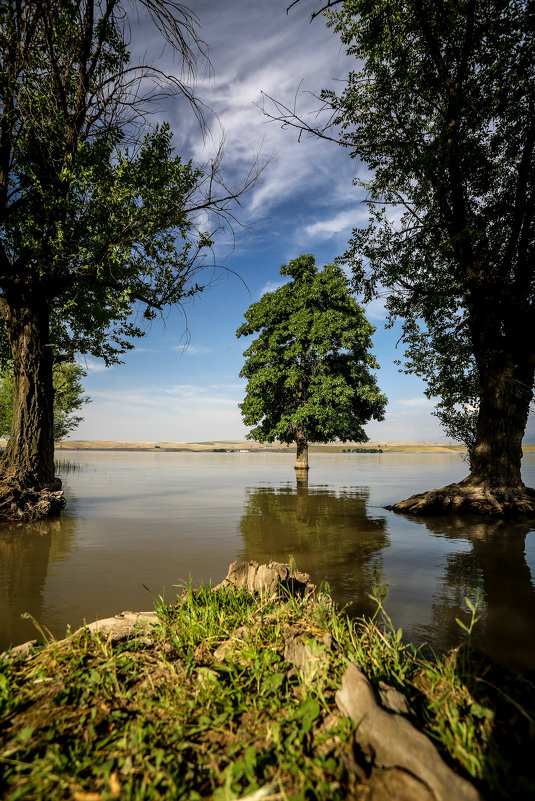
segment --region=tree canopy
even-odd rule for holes
[[[281,267],[280,274],[291,279],[273,292],[265,293],[260,301],[252,304],[245,314],[246,321],[237,331],[238,337],[259,333],[245,352],[246,361],[240,375],[248,380],[245,398],[240,406],[245,424],[254,427],[247,437],[261,441],[297,442],[297,467],[306,467],[308,442],[328,442],[336,439],[364,441],[368,438],[362,426],[372,418],[382,420],[386,399],[379,390],[372,369],[379,367],[370,351],[373,328],[350,293],[347,278],[340,267],[329,263],[318,271],[313,255],[302,255]]]
[[[535,512],[535,495],[524,487],[520,474],[521,444],[532,396],[535,364],[535,340],[527,333],[534,329],[535,314],[535,5],[523,0],[460,0],[454,4],[424,0],[331,0],[326,4],[328,21],[356,62],[341,93],[322,92],[328,121],[315,128],[279,104],[274,115],[282,121],[334,140],[348,148],[353,158],[366,164],[367,173],[355,181],[365,191],[370,213],[369,226],[355,229],[343,261],[353,269],[355,283],[366,299],[384,295],[391,322],[400,317],[405,354],[404,370],[424,377],[430,397],[439,397],[438,414],[451,432],[469,437],[471,474],[467,480],[444,494],[443,504],[435,493],[403,509],[443,512],[445,508],[489,513]]]
[[[53,484],[52,366],[76,352],[98,355],[111,364],[144,332],[143,320],[151,320],[166,307],[180,305],[184,299],[200,293],[212,275],[203,271],[210,263],[211,231],[230,218],[236,198],[253,185],[257,174],[250,173],[240,187],[227,188],[221,176],[219,156],[208,168],[198,167],[175,154],[168,124],[151,125],[151,113],[160,97],[181,97],[202,122],[201,110],[188,86],[173,73],[168,75],[152,64],[136,61],[129,51],[131,6],[124,0],[52,0],[46,4],[9,0],[0,7],[0,310],[4,320],[14,368],[14,404],[13,429],[3,461],[4,477],[21,486],[48,487]],[[195,15],[175,0],[142,0],[137,6],[146,24],[155,23],[162,40],[191,70],[203,48]]]

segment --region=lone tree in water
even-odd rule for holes
[[[217,161],[206,170],[198,169],[174,155],[169,127],[147,125],[160,97],[174,97],[199,116],[199,109],[188,87],[178,78],[179,64],[169,76],[153,65],[133,61],[128,50],[129,38],[140,26],[129,29],[127,0],[51,0],[46,3],[6,0],[0,7],[0,308],[11,350],[14,376],[14,409],[11,433],[3,459],[0,487],[0,519],[42,517],[63,505],[59,480],[54,478],[53,365],[72,357],[73,352],[91,353],[112,364],[142,331],[136,320],[154,318],[159,311],[203,290],[203,256],[211,245],[210,235],[196,226],[200,211],[216,214],[215,228],[229,211],[236,197],[255,181],[252,175],[241,188],[229,189],[221,181]],[[191,72],[204,49],[197,35],[197,17],[175,0],[140,0],[135,11],[145,15],[142,28],[154,23],[163,41]]]
[[[469,441],[470,475],[461,482],[397,503],[394,510],[411,513],[535,514],[535,490],[525,487],[521,477],[522,442],[533,394],[535,363],[535,20],[535,3],[522,0],[461,0],[452,4],[427,0],[328,0],[323,10],[356,64],[341,95],[322,93],[329,121],[313,130],[295,111],[278,104],[269,116],[347,146],[352,157],[366,163],[370,171],[361,185],[367,190],[371,225],[354,231],[344,262],[353,268],[356,285],[364,290],[366,300],[380,292],[386,299],[391,319],[402,318],[407,371],[421,375],[428,383],[428,397],[440,397],[437,413],[447,430]]]
[[[280,273],[293,279],[274,291],[265,293],[259,302],[252,304],[245,314],[246,321],[237,331],[238,337],[260,333],[245,352],[246,361],[240,376],[248,379],[245,399],[240,406],[245,425],[255,426],[247,437],[258,441],[296,443],[296,470],[308,468],[308,443],[353,440],[363,442],[369,439],[361,426],[371,419],[382,420],[387,399],[382,395],[370,370],[379,366],[370,351],[373,328],[350,293],[347,280],[341,268],[331,264],[318,271],[313,255],[303,255],[281,268]]]

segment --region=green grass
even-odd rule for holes
[[[533,686],[526,680],[497,668],[466,646],[442,658],[425,659],[394,630],[384,612],[382,591],[376,590],[377,614],[373,620],[351,621],[323,595],[314,604],[292,599],[278,603],[237,591],[187,587],[176,604],[157,603],[159,623],[149,635],[114,644],[86,630],[65,642],[47,644],[24,662],[0,659],[0,796],[4,799],[69,799],[91,801],[102,799],[207,799],[231,801],[265,787],[270,799],[346,799],[356,792],[353,742],[353,725],[337,711],[334,695],[349,660],[357,661],[373,682],[385,681],[404,693],[413,709],[413,721],[433,738],[447,761],[492,797],[524,799],[535,791],[531,756],[535,738]],[[301,671],[284,660],[285,638],[300,633],[320,657],[313,670]]]

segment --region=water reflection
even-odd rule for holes
[[[496,661],[523,668],[535,667],[535,589],[525,557],[525,539],[532,526],[527,523],[441,518],[405,520],[370,507],[369,488],[345,488],[335,491],[328,487],[308,486],[307,476],[299,476],[296,484],[277,487],[250,487],[245,490],[244,513],[239,524],[244,546],[238,558],[263,562],[271,560],[287,561],[292,554],[299,568],[308,572],[316,583],[327,580],[337,603],[349,604],[352,615],[372,614],[376,609],[369,597],[376,579],[391,587],[386,606],[396,627],[401,625],[407,638],[419,643],[428,642],[437,651],[444,651],[459,644],[464,635],[455,618],[470,622],[465,598],[481,587],[480,617],[471,639],[486,650]]]
[[[431,534],[452,539],[462,538],[470,543],[470,550],[448,554],[443,576],[438,584],[432,606],[432,624],[419,627],[419,636],[427,636],[440,650],[452,647],[459,639],[459,627],[455,620],[456,616],[467,623],[469,619],[464,598],[479,587],[482,592],[481,618],[474,628],[472,639],[489,653],[497,661],[520,667],[534,667],[535,661],[535,589],[525,555],[526,536],[533,526],[526,522],[436,519],[422,521]]]
[[[369,489],[365,488],[343,488],[336,492],[327,487],[309,486],[306,477],[299,476],[296,486],[245,488],[244,513],[239,524],[244,546],[239,555],[240,559],[262,562],[273,560],[287,562],[290,555],[294,557],[298,567],[310,574],[314,582],[327,581],[331,586],[334,599],[340,603],[352,603],[360,614],[373,612],[373,604],[368,596],[373,587],[374,573],[382,580],[382,550],[388,547],[389,541],[384,517],[368,514]]]
[[[407,639],[430,642],[435,649],[446,649],[459,643],[462,633],[454,618],[466,619],[464,596],[480,584],[484,595],[483,617],[475,627],[474,637],[496,660],[535,668],[535,590],[528,566],[535,563],[535,532],[526,539],[528,524],[441,519],[411,520],[385,510],[383,505],[431,486],[443,486],[463,476],[457,456],[380,455],[380,459],[364,454],[318,454],[306,475],[295,475],[291,454],[152,453],[84,452],[84,468],[69,473],[64,484],[70,503],[59,520],[19,526],[0,526],[0,648],[36,636],[31,623],[19,621],[21,612],[29,612],[60,638],[67,628],[127,609],[150,609],[154,600],[146,589],[173,601],[179,580],[220,581],[233,560],[286,561],[291,553],[298,567],[309,572],[316,583],[327,580],[338,603],[350,603],[353,615],[374,613],[370,598],[375,574],[390,587],[386,607],[396,627],[402,626]],[[525,483],[535,484],[535,456],[525,459]]]
[[[22,621],[20,616],[24,612],[29,612],[37,621],[43,621],[44,591],[48,576],[49,565],[65,557],[72,549],[75,537],[75,524],[72,518],[55,519],[28,524],[18,524],[4,525],[0,527],[0,616],[2,623],[0,630],[0,651],[8,647],[10,643],[39,637],[31,621]]]

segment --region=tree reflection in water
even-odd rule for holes
[[[307,471],[298,471],[297,486],[247,488],[243,515],[240,522],[240,529],[243,540],[243,549],[238,555],[241,560],[255,560],[261,563],[273,560],[287,562],[292,555],[299,569],[308,572],[315,583],[326,581],[331,585],[333,597],[338,603],[351,603],[354,614],[372,614],[375,606],[367,595],[372,592],[375,570],[379,581],[383,581],[381,551],[389,545],[384,516],[375,517],[368,513],[369,492],[367,488],[349,488],[336,491],[320,486],[308,486]]]
[[[472,595],[479,586],[482,591],[481,617],[472,632],[472,642],[483,648],[496,661],[522,668],[535,668],[535,588],[525,556],[526,535],[533,530],[533,523],[523,522],[452,518],[426,518],[423,522],[431,534],[452,539],[462,538],[470,542],[472,550],[448,555],[444,574],[435,591],[430,627],[420,626],[418,633],[442,651],[459,643],[460,628],[455,621],[456,616],[467,623],[469,616],[464,598]]]
[[[0,630],[0,652],[12,644],[31,639],[41,639],[31,621],[21,619],[21,614],[28,611],[37,621],[42,622],[45,616],[43,606],[43,593],[47,578],[49,565],[65,556],[73,546],[75,538],[75,519],[67,516],[36,522],[4,525],[0,527],[0,619],[2,623]]]
[[[402,625],[407,639],[429,643],[436,652],[445,651],[459,644],[464,635],[455,618],[468,622],[470,616],[464,599],[480,587],[482,592],[481,617],[473,630],[472,641],[501,663],[522,668],[535,668],[535,589],[525,557],[526,534],[534,528],[528,523],[459,518],[404,518],[402,526],[399,517],[370,511],[368,487],[334,489],[309,484],[304,470],[297,478],[297,486],[247,488],[243,515],[239,524],[244,546],[238,555],[239,559],[266,562],[272,559],[287,562],[292,555],[298,568],[309,573],[315,583],[329,582],[335,602],[349,604],[352,615],[373,614],[375,606],[368,596],[372,591],[375,573],[378,581],[388,584],[394,576],[395,586],[384,604],[396,627]],[[405,545],[415,554],[406,572],[396,566],[396,559],[406,559]],[[432,541],[440,537],[440,548],[422,542],[423,526]],[[451,540],[451,549],[444,548],[444,540]]]

